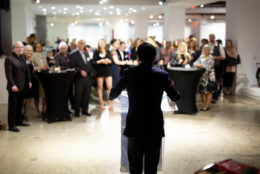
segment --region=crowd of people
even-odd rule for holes
[[[171,41],[163,41],[160,44],[154,37],[150,36],[145,39],[137,38],[133,43],[130,39],[126,42],[116,39],[112,39],[109,44],[103,39],[99,40],[97,47],[94,51],[90,45],[86,45],[85,41],[73,39],[69,42],[58,38],[56,42],[58,48],[47,50],[46,42],[37,42],[37,37],[34,33],[27,37],[25,43],[17,42],[14,47],[12,56],[17,57],[21,57],[24,61],[28,75],[25,79],[26,83],[30,82],[32,87],[25,85],[23,91],[23,104],[21,104],[21,116],[20,120],[28,121],[27,113],[30,105],[31,99],[34,98],[34,103],[37,113],[45,117],[46,107],[46,100],[43,86],[35,74],[37,70],[45,71],[51,68],[58,67],[63,70],[74,68],[78,73],[70,87],[69,101],[76,117],[80,117],[80,113],[90,116],[88,109],[89,100],[92,86],[96,86],[101,110],[105,110],[105,104],[103,98],[103,88],[105,87],[109,96],[111,89],[117,84],[121,77],[125,68],[138,65],[137,58],[137,51],[139,46],[144,42],[149,43],[155,47],[156,53],[154,62],[154,66],[164,70],[169,67],[179,66],[180,67],[193,67],[206,69],[199,83],[199,89],[204,105],[200,111],[208,111],[211,103],[215,103],[218,99],[223,87],[225,87],[224,95],[232,95],[232,86],[236,70],[236,66],[229,66],[225,64],[225,59],[226,55],[234,59],[237,59],[237,52],[230,39],[226,41],[225,48],[220,41],[216,42],[214,34],[210,34],[208,39],[202,39],[200,48],[195,37],[191,36],[187,39]],[[9,88],[9,92],[14,92],[12,88],[14,86],[9,76],[13,72],[8,67],[10,63],[9,58],[6,61],[6,72]],[[108,99],[108,108],[112,111],[112,102]],[[39,107],[40,98],[42,108]],[[12,128],[14,124],[8,126]]]

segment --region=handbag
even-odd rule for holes
[[[240,56],[241,55],[237,54],[237,59],[232,58],[229,56],[228,55],[226,52],[226,56],[225,61],[226,65],[231,66],[237,65],[242,63],[241,62]]]

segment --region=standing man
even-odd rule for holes
[[[129,97],[129,107],[124,135],[128,137],[128,156],[130,172],[132,174],[142,174],[143,168],[143,156],[144,158],[144,171],[148,174],[156,174],[159,161],[162,138],[165,136],[163,114],[161,108],[161,103],[163,92],[165,91],[171,100],[179,100],[180,96],[179,92],[175,89],[167,72],[161,70],[153,66],[153,62],[155,61],[156,51],[153,45],[147,43],[143,43],[138,48],[137,53],[139,65],[135,67],[125,70],[123,76],[114,88],[112,88],[109,99],[112,100],[116,98],[120,94],[122,90],[126,89]]]
[[[221,92],[222,86],[222,76],[224,68],[223,65],[223,61],[225,58],[225,53],[224,49],[222,45],[217,43],[215,40],[215,36],[214,34],[210,34],[209,36],[209,40],[210,52],[213,57],[214,61],[214,67],[216,79],[217,83],[218,81],[219,86],[219,90],[213,93],[213,98],[212,103],[216,103]]]
[[[9,93],[8,104],[8,120],[9,130],[15,132],[19,132],[20,130],[15,126],[29,126],[29,124],[23,122],[24,118],[22,114],[23,96],[23,91],[26,85],[29,85],[29,89],[30,87],[31,89],[32,85],[28,68],[26,64],[24,56],[22,55],[24,46],[21,41],[17,41],[13,47],[13,52],[12,56],[6,58],[5,63],[5,72],[7,80],[7,89]]]
[[[74,101],[75,116],[78,117],[80,116],[80,107],[82,107],[82,114],[85,115],[90,116],[92,115],[88,112],[88,108],[91,90],[91,83],[92,85],[90,74],[90,63],[88,60],[89,54],[84,51],[85,43],[82,39],[77,42],[77,49],[71,52],[69,56],[70,63],[71,67],[75,68],[78,73],[75,79],[75,101]]]

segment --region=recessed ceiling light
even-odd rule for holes
[[[77,15],[77,16],[81,14],[78,12],[76,12],[75,15]]]
[[[111,10],[109,13],[110,15],[114,14]]]
[[[99,26],[102,27],[104,25],[101,23],[99,23]]]
[[[54,27],[54,23],[50,23],[50,26],[53,27]]]
[[[134,9],[132,11],[135,13],[138,11]]]
[[[202,4],[199,6],[202,8],[205,6]]]
[[[159,15],[158,18],[161,19],[162,19],[162,15]]]
[[[65,9],[65,11],[69,9],[67,8],[63,8],[64,11]]]
[[[70,24],[73,26],[76,24],[72,23]]]
[[[54,10],[57,8],[53,6],[50,8]]]
[[[76,8],[80,8],[79,4],[78,6],[77,4]]]
[[[191,20],[193,19],[188,19],[189,22],[193,21]]]
[[[106,21],[107,26],[109,23],[109,21]]]
[[[113,9],[115,7],[113,6],[109,6],[110,9]]]
[[[67,14],[66,10],[65,12],[64,10],[63,14]]]
[[[35,3],[38,4],[40,3],[40,0],[35,0]]]
[[[103,10],[107,10],[107,7],[103,7]]]
[[[43,8],[42,11],[47,11],[46,8]]]
[[[133,8],[129,8],[129,10],[133,10]]]
[[[121,13],[119,12],[117,12],[117,15],[121,15]]]
[[[162,6],[163,4],[163,2],[161,1],[159,1],[159,5]]]
[[[142,10],[145,10],[147,8],[143,7],[142,6]]]
[[[216,18],[214,17],[216,16],[212,15],[211,14],[210,19],[214,20]]]
[[[153,15],[150,15],[149,18],[152,19],[153,19]]]
[[[102,0],[98,2],[100,3],[98,4],[102,5],[104,2]]]

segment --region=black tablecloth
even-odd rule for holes
[[[196,94],[197,88],[200,78],[205,70],[206,69],[191,68],[187,69],[180,67],[169,67],[167,70],[169,73],[174,82],[175,87],[181,94],[181,98],[180,100],[176,102],[179,111],[175,111],[175,113],[190,114],[194,114],[199,111],[198,110],[196,104]]]
[[[45,72],[41,71],[43,72],[38,72],[36,73],[42,84],[44,89],[46,98],[47,106],[46,111],[46,115],[48,123],[58,121],[71,120],[69,113],[68,106],[68,100],[69,88],[76,73],[75,71],[71,71],[51,72],[53,73],[47,72]]]

